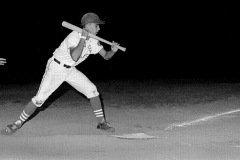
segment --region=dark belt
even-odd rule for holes
[[[60,61],[54,58],[54,61],[60,65],[62,63]],[[63,66],[66,68],[71,68],[71,66],[64,64]]]

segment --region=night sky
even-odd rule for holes
[[[100,26],[100,31],[98,36],[109,41],[116,41],[123,47],[127,48],[126,53],[119,50],[111,60],[106,61],[99,55],[91,56],[77,67],[81,71],[91,79],[166,79],[170,78],[181,79],[221,79],[238,81],[240,77],[238,59],[239,50],[237,46],[237,32],[236,25],[239,20],[237,16],[237,8],[235,4],[217,3],[212,4],[208,3],[176,3],[172,2],[166,3],[142,3],[130,4],[122,2],[103,3],[83,2],[74,3],[71,1],[72,4],[56,4],[40,3],[34,2],[26,4],[21,3],[7,6],[5,11],[1,10],[2,44],[2,50],[0,53],[0,58],[6,58],[8,63],[4,66],[0,66],[0,72],[1,82],[17,83],[24,82],[40,82],[44,72],[47,60],[51,57],[54,50],[59,46],[62,41],[71,31],[61,25],[64,20],[80,27],[81,16],[88,12],[94,12],[107,23]],[[107,51],[110,50],[110,46],[106,44],[101,43]]]

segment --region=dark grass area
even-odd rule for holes
[[[238,96],[240,93],[240,84],[236,83],[217,83],[191,82],[191,83],[172,81],[165,82],[160,80],[148,80],[138,81],[130,80],[128,81],[110,81],[106,84],[102,83],[104,84],[99,83],[99,88],[102,93],[107,100],[113,102],[111,103],[118,102],[124,104],[133,104],[140,105],[144,104],[147,107],[153,107],[153,104],[157,103],[161,105],[170,105],[168,106],[177,105],[192,104],[205,103],[209,103],[218,100],[222,99],[226,99],[233,96]]]
[[[149,80],[110,80],[92,81],[97,86],[102,98],[105,103],[110,104],[114,107],[118,107],[127,105],[132,106],[134,103],[134,106],[144,105],[146,107],[152,108],[157,104],[161,106],[181,106],[187,104],[191,104],[208,103],[227,98],[235,96],[239,96],[240,92],[240,83],[220,83],[205,81],[194,80],[190,81],[183,80],[185,81],[170,79],[172,80],[153,79]],[[36,84],[12,85],[7,85],[1,86],[0,95],[0,104],[4,104],[6,101],[10,101],[13,103],[18,103],[23,104],[30,100],[37,92],[39,84],[35,83]],[[71,101],[78,101],[85,104],[89,102],[86,97],[79,93],[69,85],[65,82],[61,87],[56,90],[56,92],[49,97],[48,104],[54,103],[56,101],[60,101],[64,100]]]

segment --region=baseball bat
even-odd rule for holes
[[[69,23],[65,21],[63,21],[62,24],[62,26],[71,30],[77,31],[77,32],[81,33],[82,31],[82,29],[81,28]],[[110,42],[97,36],[90,33],[89,32],[88,36],[98,40],[107,44],[112,45],[114,44]],[[117,46],[117,48],[125,52],[126,50],[126,48],[119,46]]]

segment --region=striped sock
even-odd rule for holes
[[[96,118],[100,121],[98,122],[102,122],[104,117],[104,114],[102,109],[97,109],[99,110],[94,110],[94,111]]]
[[[21,123],[22,123],[26,121],[29,117],[29,115],[25,113],[24,109],[20,116],[19,119],[20,117]]]

